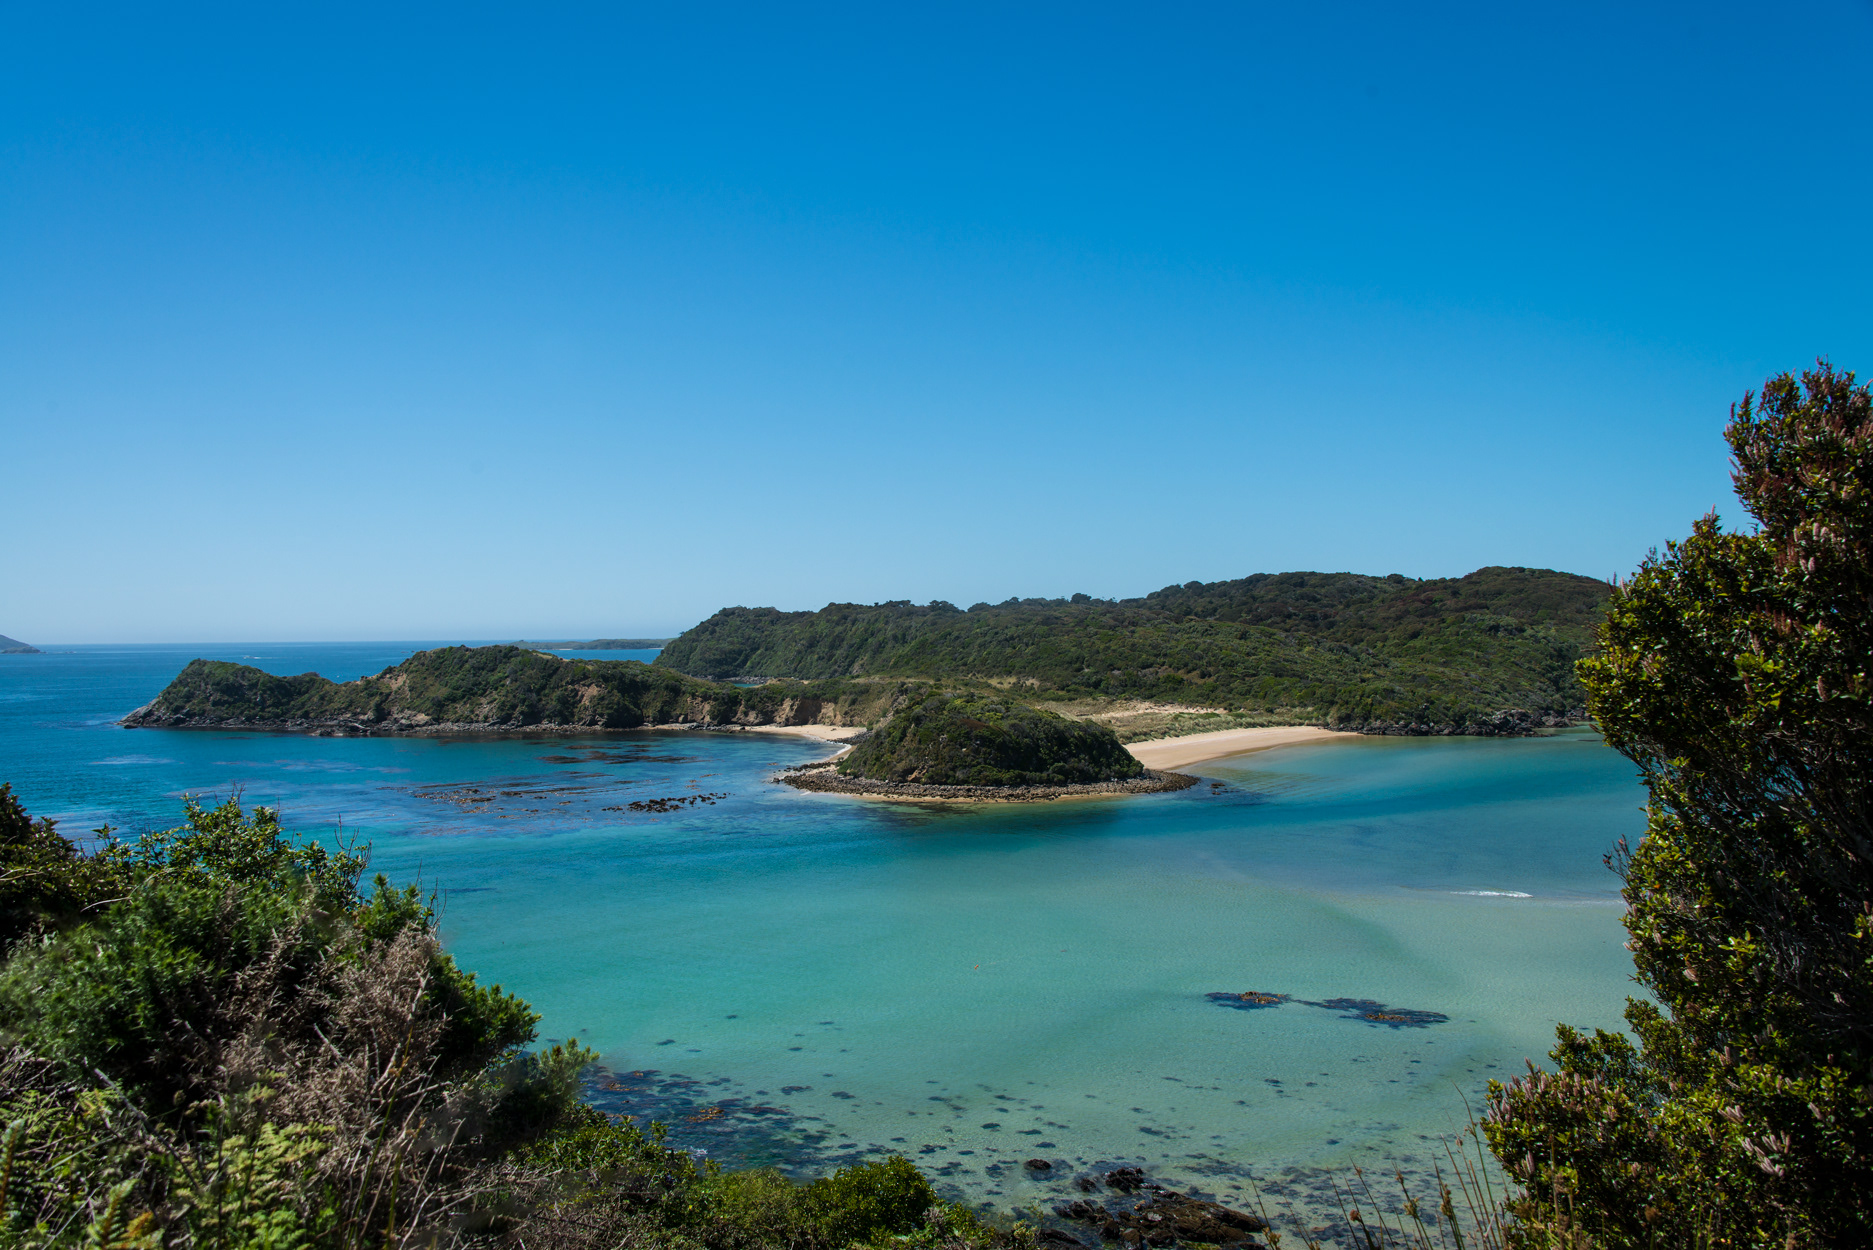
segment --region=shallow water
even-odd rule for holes
[[[1615,884],[1600,856],[1642,826],[1633,768],[1584,731],[1524,740],[1350,738],[1199,766],[1206,784],[1177,794],[974,808],[897,806],[795,791],[766,780],[775,767],[820,757],[823,745],[769,734],[644,732],[575,738],[401,739],[119,729],[110,722],[151,697],[195,654],[348,679],[398,661],[419,643],[80,649],[0,660],[0,763],[30,809],[86,828],[107,821],[131,833],[175,823],[181,794],[242,792],[308,834],[368,839],[374,868],[439,890],[447,942],[463,965],[522,994],[544,1015],[544,1037],[577,1037],[606,1057],[592,1094],[603,1107],[667,1119],[677,1140],[734,1162],[775,1162],[804,1171],[887,1151],[905,1151],[959,1195],[1006,1209],[1060,1193],[1072,1173],[1101,1162],[1141,1164],[1230,1200],[1244,1197],[1247,1172],[1306,1207],[1320,1167],[1383,1161],[1417,1171],[1491,1079],[1546,1053],[1556,1021],[1616,1028],[1630,982]],[[1207,997],[1246,990],[1292,997],[1264,1008]]]

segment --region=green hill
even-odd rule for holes
[[[625,728],[674,723],[749,724],[867,723],[900,695],[891,686],[874,683],[775,683],[754,689],[700,680],[638,662],[566,659],[512,646],[443,648],[419,653],[376,675],[340,684],[313,673],[282,678],[246,665],[199,659],[190,662],[154,701],[125,718],[128,727],[221,727],[344,728],[357,731],[404,732],[442,729]]]
[[[929,785],[982,786],[1079,785],[1142,777],[1145,768],[1123,747],[1110,729],[995,697],[964,693],[928,692],[902,705],[884,726],[870,734],[835,765],[840,774],[880,781]]]
[[[42,654],[40,649],[4,635],[0,635],[0,654]]]
[[[772,608],[727,608],[670,643],[655,661],[656,667],[712,678],[903,677],[1020,684],[1029,699],[1140,700],[1259,713],[1376,732],[1513,732],[1530,723],[1557,722],[1585,706],[1572,663],[1587,651],[1609,587],[1591,578],[1546,570],[1490,567],[1459,578],[1430,580],[1305,572],[1172,586],[1135,600],[1027,599],[961,609],[946,603],[831,604],[817,612],[782,612]]]

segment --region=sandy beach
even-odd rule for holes
[[[848,740],[867,732],[863,727],[809,724],[793,726],[761,725],[739,727],[747,732],[774,733],[802,737],[833,744],[846,744],[826,758],[828,762],[842,758],[853,749]]]
[[[749,725],[736,727],[748,732],[777,733],[804,737],[827,742],[843,742],[867,732],[862,726],[835,726],[815,724],[789,726],[769,725]]]
[[[1148,768],[1159,770],[1177,770],[1202,762],[1278,747],[1310,742],[1355,737],[1359,735],[1311,726],[1278,726],[1225,730],[1178,737],[1146,740],[1129,744],[1127,749]]]

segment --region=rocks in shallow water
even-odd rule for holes
[[[1031,1158],[1026,1161],[1024,1166],[1029,1170],[1038,1171],[1048,1171],[1052,1169],[1052,1165],[1050,1161],[1039,1158]]]
[[[1143,1170],[1135,1167],[1121,1167],[1108,1172],[1104,1178],[1106,1184],[1115,1191],[1122,1193],[1131,1193],[1143,1186],[1147,1182]]]
[[[1449,1016],[1436,1012],[1390,1006],[1372,999],[1334,998],[1323,1000],[1302,1000],[1283,994],[1251,990],[1240,992],[1210,992],[1205,997],[1211,1001],[1232,1009],[1250,1011],[1273,1007],[1289,1002],[1335,1011],[1344,1017],[1393,1028],[1420,1027],[1447,1022]]]
[[[1308,1004],[1340,1012],[1347,1018],[1358,1019],[1395,1028],[1404,1027],[1419,1027],[1446,1022],[1449,1018],[1441,1013],[1394,1007],[1370,999],[1335,998]]]
[[[1075,1179],[1075,1185],[1083,1192],[1093,1192],[1099,1188],[1099,1183],[1095,1178],[1083,1175]]]
[[[1056,1208],[1055,1214],[1064,1219],[1097,1225],[1102,1238],[1130,1247],[1167,1246],[1183,1242],[1247,1248],[1257,1245],[1252,1236],[1267,1229],[1267,1223],[1258,1217],[1202,1199],[1147,1184],[1140,1169],[1116,1169],[1125,1176],[1129,1191],[1142,1188],[1156,1191],[1129,1209],[1105,1206],[1082,1198]]]
[[[1234,1009],[1243,1010],[1255,1010],[1278,1005],[1291,1000],[1289,995],[1264,992],[1251,990],[1238,993],[1226,992],[1213,992],[1206,995],[1209,1000]]]
[[[1084,1250],[1085,1243],[1078,1238],[1063,1230],[1051,1228],[1043,1228],[1037,1232],[1036,1237],[1037,1241],[1044,1245],[1064,1247],[1079,1247]]]

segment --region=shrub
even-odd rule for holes
[[[1564,1028],[1552,1057],[1560,1068],[1493,1089],[1490,1145],[1524,1189],[1516,1208],[1531,1245],[1579,1235],[1602,1247],[1705,1244],[1851,1246],[1873,1245],[1873,682],[1873,409],[1867,388],[1824,364],[1798,379],[1780,375],[1734,409],[1728,430],[1738,491],[1760,529],[1726,534],[1713,514],[1615,593],[1600,633],[1601,652],[1579,666],[1606,741],[1638,763],[1650,795],[1645,840],[1618,852],[1637,978],[1653,999],[1631,1001],[1626,1014],[1637,1042],[1602,1032],[1589,1039]]]
[[[97,854],[83,855],[73,843],[55,831],[55,820],[30,818],[8,784],[0,784],[0,952],[26,934],[68,923],[122,895],[129,882],[124,849],[102,829],[104,845]]]

